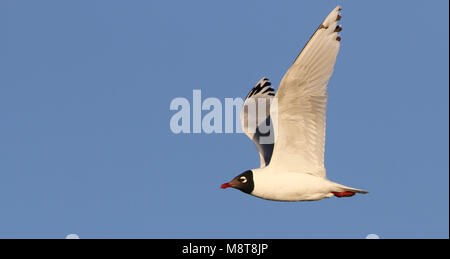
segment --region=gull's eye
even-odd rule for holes
[[[247,182],[247,178],[244,176],[243,176],[239,178],[239,181],[242,183],[246,183]]]

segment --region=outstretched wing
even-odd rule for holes
[[[270,166],[285,172],[302,172],[312,174],[326,178],[326,171],[324,165],[324,156],[327,100],[327,84],[333,72],[335,62],[340,46],[340,37],[337,33],[342,29],[337,23],[341,17],[339,12],[341,9],[338,5],[328,16],[318,28],[283,78],[276,96],[278,103],[277,110],[274,106],[271,111],[271,117],[277,116],[276,140]]]
[[[274,144],[274,133],[272,125],[270,121],[270,107],[272,99],[275,95],[274,90],[271,86],[271,82],[266,78],[262,78],[252,89],[247,96],[240,114],[241,124],[244,133],[250,138],[257,148],[260,156],[260,167],[264,167],[269,164],[272,154]]]

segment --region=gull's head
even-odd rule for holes
[[[234,188],[246,193],[250,194],[253,190],[254,188],[253,173],[251,170],[247,170],[234,178],[229,182],[221,185],[221,188],[224,189],[230,187]]]

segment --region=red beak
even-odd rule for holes
[[[226,184],[222,184],[221,187],[223,189],[230,187],[231,187],[233,186],[229,183],[224,183]]]

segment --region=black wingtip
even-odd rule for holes
[[[262,94],[273,96],[274,88],[270,87],[271,85],[271,83],[268,78],[264,77],[252,88],[252,89],[249,93],[246,98],[247,99],[261,92],[262,90]]]

